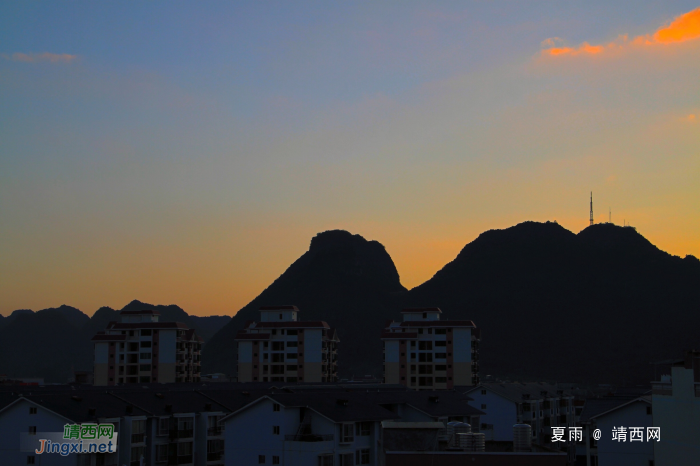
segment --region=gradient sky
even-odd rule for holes
[[[627,221],[659,247],[675,255],[700,254],[700,6],[697,1],[652,1],[276,2],[52,2],[0,2],[0,313],[70,304],[90,314],[103,305],[120,308],[133,299],[162,304],[177,304],[194,315],[233,314],[279,276],[308,246],[315,233],[339,227],[382,242],[395,261],[404,285],[411,288],[428,279],[481,232],[530,220],[555,220],[576,233],[587,226],[589,193],[593,190],[596,221]]]

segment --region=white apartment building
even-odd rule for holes
[[[474,408],[482,411],[480,431],[485,434],[487,440],[513,442],[513,424],[528,424],[532,427],[533,443],[541,445],[549,443],[552,432],[551,427],[576,427],[575,417],[574,396],[552,384],[540,383],[483,383],[469,389],[465,393],[473,400],[469,402]],[[576,455],[574,450],[571,455]]]
[[[95,350],[94,365],[94,384],[102,386],[130,383],[149,383],[198,382],[200,378],[201,348],[203,340],[184,324],[177,322],[159,322],[159,312],[146,310],[144,311],[124,311],[120,313],[121,322],[110,322],[105,331],[99,333],[92,338]]]
[[[651,396],[645,396],[629,399],[623,399],[612,397],[587,400],[581,415],[581,422],[584,433],[586,466],[654,466],[654,443],[646,441],[647,427],[653,427]],[[623,426],[627,429],[625,441],[612,440],[612,430]],[[643,436],[642,442],[637,436],[633,441],[630,431],[630,427],[641,428]],[[597,441],[591,437],[596,429],[600,429],[602,436]]]
[[[418,389],[450,389],[456,386],[475,385],[479,383],[479,352],[480,333],[472,321],[440,321],[442,311],[438,308],[403,309],[403,322],[391,322],[383,331],[381,337],[384,343],[384,382],[388,384],[399,384]]]
[[[238,343],[238,382],[334,382],[338,380],[337,369],[337,345],[339,341],[335,331],[325,321],[298,321],[299,311],[296,306],[285,305],[283,306],[266,306],[259,309],[261,317],[260,322],[251,321],[235,336]]]
[[[655,465],[660,466],[671,465],[676,466],[697,465],[700,457],[700,351],[687,351],[684,359],[676,362],[671,368],[671,377],[652,384],[652,399],[653,425],[661,428],[661,440],[653,443],[654,447]]]

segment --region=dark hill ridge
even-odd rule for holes
[[[92,370],[93,358],[93,345],[90,339],[99,331],[104,330],[109,322],[119,320],[119,311],[106,307],[99,308],[91,318],[74,307],[63,305],[57,308],[46,309],[35,312],[28,310],[18,310],[0,321],[0,374],[6,374],[17,377],[43,377],[46,382],[66,382],[72,373],[72,369],[81,370]],[[206,340],[231,319],[227,316],[216,316],[200,317],[190,316],[178,306],[162,306],[133,301],[122,310],[158,310],[161,314],[160,321],[180,321],[193,328]]]
[[[291,303],[299,307],[301,320],[324,320],[332,327],[337,328],[341,344],[339,355],[339,369],[341,377],[353,374],[377,373],[381,371],[382,346],[378,338],[379,332],[387,316],[391,315],[392,297],[407,290],[400,284],[398,272],[389,255],[381,244],[344,231],[336,230],[320,233],[312,239],[309,250],[293,263],[288,269],[257,297],[235,315],[232,320],[205,345],[203,353],[203,372],[224,372],[235,375],[236,347],[235,336],[248,320],[259,320],[258,310],[261,306]]]
[[[700,319],[700,261],[691,256],[682,259],[659,250],[632,228],[606,224],[592,225],[576,235],[554,223],[527,222],[507,229],[485,232],[461,251],[455,260],[448,264],[431,279],[400,298],[401,304],[407,306],[438,305],[450,319],[470,318],[482,329],[481,360],[482,374],[506,375],[522,378],[543,378],[589,382],[649,382],[653,377],[652,360],[678,357],[682,349],[700,346],[697,330]]]

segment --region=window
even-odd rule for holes
[[[434,341],[435,347],[445,347],[446,345],[446,341],[436,341],[435,343]]]
[[[151,341],[141,341],[140,343],[140,347],[143,348],[150,348],[151,346]]]
[[[435,377],[435,383],[447,383],[447,378],[445,377]]]
[[[276,411],[280,411],[280,405],[276,403],[274,403],[273,406],[273,411],[278,412]]]
[[[420,341],[419,344],[419,350],[432,350],[432,341]]]
[[[139,368],[140,371],[150,371],[151,369],[151,365],[149,364],[141,364]]]
[[[272,464],[280,464],[280,457],[278,456],[273,456],[272,459]]]
[[[288,341],[286,344],[287,347],[298,347],[298,342],[292,341]]]
[[[162,461],[163,462],[167,461],[168,457],[168,445],[166,444],[160,444],[156,446],[156,461],[160,462]]]
[[[273,426],[273,435],[279,435],[280,433],[280,426]]]
[[[486,389],[482,389],[481,391],[481,395],[486,395],[487,393]]]
[[[27,460],[26,464],[35,464],[35,456],[33,455],[29,455],[28,457],[27,455]]]
[[[481,409],[483,410],[487,409],[487,405],[485,404],[481,404]]]
[[[652,415],[652,407],[650,406],[649,405],[646,409],[646,414],[648,415]]]
[[[352,443],[354,440],[354,427],[352,423],[346,423],[341,425],[341,443]]]
[[[342,466],[352,466],[354,463],[354,454],[352,453],[340,453],[339,456],[339,465]]]
[[[333,466],[333,458],[334,458],[333,454],[326,454],[322,455],[318,455],[318,466]]]
[[[145,360],[150,360],[151,358],[151,353],[140,353],[140,359]]]
[[[442,329],[437,328],[439,329],[435,329],[435,334],[446,334],[446,329],[442,328]]]
[[[29,414],[32,415],[37,414],[37,408],[35,407],[30,407],[29,410]]]
[[[140,333],[141,333],[141,336],[151,336],[152,332],[152,330],[150,329],[142,329]]]
[[[131,450],[131,461],[133,462],[137,462],[143,457],[144,457],[145,448],[143,447],[132,447]]]
[[[356,464],[360,465],[365,464],[370,464],[370,450],[368,449],[359,449],[361,450],[356,450]]]
[[[419,377],[419,386],[431,386],[432,384],[432,377]]]
[[[193,443],[191,442],[179,442],[177,448],[177,452],[178,456],[187,456],[192,455],[193,447]]]
[[[259,455],[258,460],[258,464],[265,464],[265,455]]]
[[[164,436],[168,435],[169,429],[169,418],[165,417],[164,418],[160,418],[158,422],[158,435],[160,436]]]
[[[36,426],[29,426],[28,431],[29,435],[36,435]]]
[[[438,359],[446,359],[446,353],[435,353],[435,358]]]
[[[360,422],[356,423],[356,435],[359,436],[368,436],[370,435],[371,427],[371,422]]]
[[[447,368],[446,365],[436,365],[435,367],[435,371],[446,371]]]
[[[419,362],[432,362],[433,358],[433,354],[431,353],[419,353]]]
[[[298,331],[296,330],[287,330],[287,335],[297,335],[298,333]]]
[[[146,424],[146,420],[133,420],[132,423],[132,434],[141,434],[145,433]]]

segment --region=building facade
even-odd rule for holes
[[[403,322],[390,322],[381,335],[384,345],[384,383],[399,384],[418,389],[450,389],[456,386],[477,385],[479,381],[478,353],[479,349],[480,333],[472,321],[440,321],[442,311],[438,308],[403,309]]]
[[[554,451],[564,451],[571,463],[576,459],[576,442],[552,442],[553,428],[563,428],[567,435],[570,428],[577,427],[573,394],[552,384],[537,382],[532,383],[482,383],[466,391],[466,395],[472,398],[471,406],[484,412],[480,419],[480,432],[484,433],[487,441],[502,442],[512,442],[514,437],[513,424],[529,424],[532,429],[532,443],[549,448]]]
[[[238,344],[238,382],[285,382],[289,383],[304,382],[334,382],[338,381],[337,368],[337,345],[339,340],[335,331],[324,321],[298,321],[299,311],[296,306],[268,306],[260,308],[261,322],[250,321],[236,336]]]
[[[184,324],[177,322],[159,322],[159,312],[150,311],[124,311],[120,313],[121,322],[110,322],[104,332],[100,332],[93,337],[94,349],[94,385],[103,386],[130,383],[151,383],[198,382],[200,378],[201,348],[203,340]]]
[[[700,455],[700,351],[687,351],[684,359],[675,362],[671,368],[671,377],[652,384],[652,395],[653,425],[660,428],[660,441],[653,441],[656,465],[675,465],[684,466],[698,463]]]

